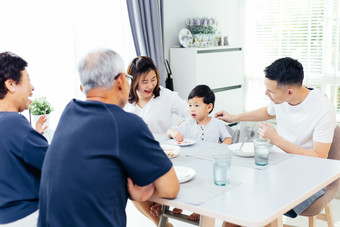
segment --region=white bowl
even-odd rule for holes
[[[175,145],[163,144],[159,145],[161,146],[163,150],[169,158],[173,158],[178,156],[179,154],[180,147]]]

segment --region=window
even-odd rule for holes
[[[100,0],[96,1],[88,0],[62,0],[54,1],[34,0],[30,1],[22,0],[2,1],[0,19],[1,23],[0,52],[9,51],[16,53],[28,62],[27,70],[30,75],[32,83],[35,87],[34,97],[46,96],[48,101],[53,105],[55,110],[52,114],[50,126],[55,128],[59,118],[67,103],[73,98],[84,99],[84,95],[80,92],[77,66],[80,59],[89,51],[96,48],[110,48],[121,54],[125,62],[125,68],[130,60],[136,55],[132,38],[125,0]]]
[[[245,0],[243,3],[244,7],[245,29],[244,33],[245,45],[246,91],[246,109],[249,110],[255,109],[262,105],[266,105],[269,99],[264,96],[265,89],[263,83],[264,74],[263,69],[275,60],[279,58],[288,56],[299,60],[304,66],[305,77],[304,84],[309,87],[313,87],[319,89],[323,92],[330,98],[337,110],[338,120],[340,120],[340,61],[339,57],[340,51],[340,5],[339,0]]]

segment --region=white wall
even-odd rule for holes
[[[240,46],[242,42],[242,24],[240,12],[241,2],[240,0],[164,0],[164,44],[165,58],[169,60],[169,48],[174,46],[179,45],[178,35],[180,30],[185,27],[186,20],[191,17],[215,17],[218,21],[218,30],[223,34],[229,36],[230,45]]]

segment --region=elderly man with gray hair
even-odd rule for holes
[[[88,54],[79,64],[79,71],[82,91],[86,94],[86,101],[72,100],[65,109],[62,115],[44,161],[40,191],[40,213],[38,226],[110,226],[117,227],[126,226],[126,217],[125,210],[127,198],[144,201],[153,195],[160,197],[175,198],[179,190],[179,183],[171,162],[154,139],[146,124],[136,115],[125,112],[122,108],[127,103],[130,86],[130,76],[124,73],[124,66],[121,57],[115,52],[111,50],[97,50]]]

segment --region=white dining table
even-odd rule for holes
[[[281,154],[286,156],[280,161],[269,165],[265,168],[257,168],[254,164],[245,165],[248,163],[253,163],[254,158],[250,157],[244,158],[244,162],[239,162],[242,157],[232,156],[230,172],[230,181],[236,183],[234,186],[205,201],[198,204],[178,199],[185,191],[184,189],[189,182],[181,184],[181,189],[178,195],[176,199],[168,199],[153,197],[149,200],[168,206],[170,206],[197,213],[201,215],[199,226],[210,227],[214,226],[215,219],[219,219],[242,226],[264,226],[270,224],[273,226],[282,226],[282,215],[302,202],[321,189],[340,177],[340,161],[296,155],[291,155]],[[196,174],[193,180],[208,179],[212,179],[201,186],[213,187],[214,184],[213,179],[212,162],[207,155],[200,158],[196,155],[190,156],[192,154],[196,154],[206,150],[207,153],[226,152],[230,152],[227,146],[218,144],[208,143],[197,143],[190,146],[181,147],[179,156],[172,159],[175,166],[177,165],[189,167],[195,170]],[[163,138],[160,143],[166,143],[169,141]],[[192,190],[193,196],[200,191]],[[269,155],[274,156],[274,152]]]

